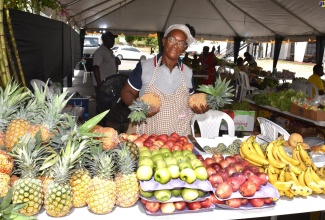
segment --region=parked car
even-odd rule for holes
[[[85,36],[83,50],[83,56],[84,58],[93,57],[94,52],[95,52],[102,42],[101,40],[101,36]]]
[[[146,53],[141,51],[135,47],[131,46],[114,46],[112,49],[115,56],[119,58],[120,60],[124,59],[137,60],[143,60],[151,57],[153,56],[148,53]]]

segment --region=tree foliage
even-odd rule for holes
[[[59,3],[55,0],[4,0],[4,6],[7,8],[14,9],[27,12],[34,13],[38,13],[43,9],[47,8],[58,11],[59,9],[60,11],[61,7]]]

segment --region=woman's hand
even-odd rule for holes
[[[198,107],[195,105],[193,105],[192,111],[197,114],[203,114],[209,110],[210,109],[208,105],[205,105],[201,104],[200,107]]]

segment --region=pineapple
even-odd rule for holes
[[[134,160],[138,160],[139,156],[139,151],[138,147],[134,142],[130,141],[124,141],[122,142],[120,143],[124,145],[125,145],[129,151],[131,155],[132,158],[134,158]]]
[[[19,84],[13,81],[8,83],[5,89],[4,89],[0,87],[0,147],[5,145],[5,132],[10,121],[15,117],[18,110],[21,106],[25,104],[25,101],[29,99],[31,94],[31,92],[30,91],[24,92],[24,88],[23,87],[19,87]]]
[[[94,132],[101,135],[102,136],[98,139],[102,142],[102,146],[103,150],[112,149],[114,149],[119,143],[119,138],[118,133],[114,128],[108,127],[98,127]]]
[[[81,166],[79,167],[81,168],[76,169],[73,173],[69,181],[71,181],[70,182],[72,188],[73,198],[73,207],[82,207],[87,205],[86,201],[87,195],[86,191],[87,192],[91,178],[89,171],[85,168]]]
[[[13,197],[13,203],[20,203],[27,202],[25,206],[19,211],[23,214],[30,216],[35,215],[39,212],[42,207],[43,201],[42,185],[42,181],[37,178],[43,159],[47,152],[42,145],[39,137],[31,138],[31,135],[27,133],[27,134],[22,137],[12,150],[11,154],[14,158],[17,165],[15,172],[20,174],[21,178],[15,182],[14,186]]]
[[[96,214],[106,214],[112,211],[115,205],[116,199],[116,185],[113,178],[114,172],[114,163],[112,155],[113,151],[108,150],[104,151],[100,148],[93,147],[92,150],[92,156],[88,162],[91,172],[94,177],[90,182],[87,193],[87,199],[88,209],[92,212]]]
[[[116,152],[117,154],[116,158],[118,167],[117,170],[117,174],[114,179],[116,186],[117,192],[116,205],[123,207],[130,207],[135,204],[138,200],[140,191],[139,190],[139,183],[135,173],[136,161],[132,157],[126,146],[122,146],[121,149],[116,148]]]
[[[10,184],[9,182],[10,187],[13,187],[14,183],[20,178],[16,175],[14,174],[10,176]]]
[[[4,173],[0,173],[0,197],[4,197],[7,193],[10,188],[10,176],[8,174]]]
[[[6,151],[2,150],[0,150],[0,172],[3,173],[7,174],[11,174],[12,171],[14,166],[14,160]]]
[[[224,106],[225,104],[229,104],[234,100],[230,99],[235,95],[233,93],[234,89],[233,87],[229,87],[230,80],[226,82],[226,79],[222,80],[220,76],[219,77],[215,82],[215,86],[209,85],[200,85],[198,89],[197,90],[202,92],[204,93],[197,93],[192,95],[189,99],[189,105],[191,109],[194,109],[194,105],[195,106],[200,109],[202,104],[203,108],[204,107],[208,106],[210,109],[215,110],[219,110],[219,108]]]
[[[153,93],[147,93],[135,100],[133,102],[129,107],[131,111],[131,112],[128,117],[129,119],[130,117],[131,122],[140,123],[144,121],[148,117],[150,117],[154,115],[158,112],[159,112],[161,104],[161,100],[159,96],[157,94]]]
[[[77,162],[78,162],[82,159],[82,155],[87,152],[87,147],[89,140],[86,139],[79,143],[79,140],[77,140],[72,136],[68,136],[66,145],[59,154],[54,154],[49,157],[50,159],[46,160],[41,169],[45,169],[49,167],[54,177],[53,181],[49,183],[45,193],[44,203],[44,207],[48,215],[54,217],[62,217],[67,215],[70,211],[73,205],[72,190],[69,179]],[[53,164],[53,159],[56,159],[57,162]]]

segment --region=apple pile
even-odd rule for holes
[[[125,139],[132,140],[139,148],[144,146],[145,147],[149,148],[150,150],[151,151],[162,148],[167,148],[171,151],[177,150],[181,151],[185,149],[192,151],[194,147],[192,143],[189,143],[189,142],[186,136],[182,136],[174,132],[169,135],[165,134],[156,135],[158,134],[150,134],[152,135],[143,134],[139,136],[135,134],[129,135],[120,135],[120,140]]]
[[[268,175],[265,173],[260,171],[259,167],[254,166],[242,158],[238,153],[233,156],[224,156],[218,153],[216,153],[211,156],[204,159],[201,155],[197,155],[197,158],[201,160],[208,173],[208,179],[215,190],[214,192],[218,201],[215,201],[214,204],[224,204],[233,208],[237,208],[241,205],[246,205],[249,201],[253,207],[259,207],[260,204],[268,204],[269,200],[269,196],[262,198],[254,198],[255,194],[262,189],[262,187],[267,185],[268,181]],[[271,198],[273,202],[272,196]]]
[[[138,179],[142,181],[146,181],[151,180],[154,176],[154,180],[161,184],[166,184],[172,179],[177,179],[179,178],[186,183],[191,184],[198,179],[199,180],[204,181],[208,179],[208,174],[206,169],[203,164],[196,156],[191,150],[185,149],[181,151],[177,150],[172,151],[168,148],[163,148],[151,150],[146,147],[139,147],[139,153],[138,166],[136,174]]]
[[[188,202],[183,201],[171,202],[162,203],[158,202],[154,202],[148,201],[144,199],[141,199],[141,204],[145,207],[146,211],[150,214],[161,212],[161,213],[168,214],[179,212],[182,212],[186,210],[191,210],[195,211],[197,210],[212,209],[216,207],[211,203],[211,202],[209,198],[206,199],[202,201]]]

